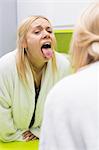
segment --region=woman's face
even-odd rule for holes
[[[46,62],[53,57],[53,53],[52,46],[53,42],[55,39],[54,33],[53,33],[51,25],[47,20],[42,18],[39,18],[35,20],[31,25],[28,32],[27,31],[26,40],[26,45],[28,50],[28,54],[29,58],[32,62],[33,63],[35,63],[36,60],[38,63],[42,62]]]

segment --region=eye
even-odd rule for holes
[[[36,30],[38,31],[34,31],[34,34],[40,34],[40,30]]]
[[[47,32],[52,33],[52,30],[48,30]]]

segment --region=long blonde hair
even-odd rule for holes
[[[24,20],[23,20],[18,29],[17,34],[17,52],[16,61],[17,69],[19,76],[23,81],[27,82],[26,73],[26,72],[28,68],[27,67],[27,63],[26,65],[27,61],[29,64],[28,56],[27,58],[28,49],[27,51],[23,45],[22,47],[22,44],[25,39],[25,38],[30,26],[36,19],[41,18],[45,19],[46,20],[50,23],[50,22],[46,17],[42,16],[31,16],[29,17]],[[54,54],[54,55],[52,59],[52,67],[54,73],[57,69],[55,54],[55,51]],[[53,40],[53,46],[52,44],[53,50],[54,51],[56,45],[56,38],[54,42]]]
[[[93,4],[87,8],[81,16],[79,22],[78,20],[78,25],[76,27],[72,37],[70,51],[72,66],[76,72],[79,68],[80,68],[84,66],[92,63],[99,60],[99,7],[99,3],[95,3],[97,4]],[[95,47],[94,45],[98,45],[98,46]],[[97,50],[93,50],[96,49],[98,49],[98,52]],[[94,46],[94,49],[93,48]]]

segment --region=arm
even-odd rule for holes
[[[12,141],[23,140],[22,137],[22,132],[24,132],[20,130],[15,127],[13,118],[12,109],[11,94],[11,90],[9,93],[9,83],[8,85],[9,79],[8,81],[4,74],[3,75],[1,71],[0,78],[0,140],[4,142],[8,142]]]

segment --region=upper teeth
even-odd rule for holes
[[[47,42],[43,44],[41,48],[51,48],[51,46],[50,42]]]
[[[46,42],[46,43],[43,44],[45,45],[47,44],[50,45],[50,42]]]

